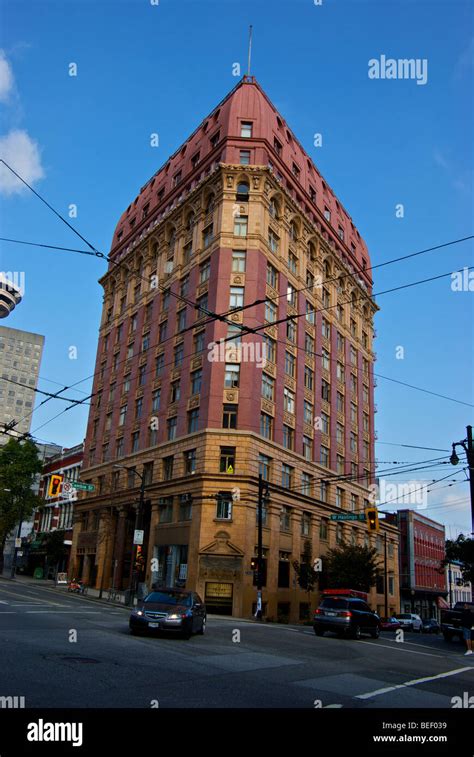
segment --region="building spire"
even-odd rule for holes
[[[252,30],[253,28],[251,24],[249,27],[249,34],[248,55],[248,59],[247,76],[250,76],[251,64],[251,60],[252,40]]]

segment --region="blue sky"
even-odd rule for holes
[[[70,204],[77,204],[78,216],[71,223],[99,249],[107,253],[116,221],[143,184],[237,82],[231,71],[235,61],[246,67],[248,24],[254,27],[252,71],[348,210],[368,244],[373,264],[472,234],[472,66],[474,30],[471,3],[454,0],[378,2],[324,0],[319,7],[311,0],[269,2],[184,0],[79,2],[8,1],[3,3],[0,46],[13,78],[0,84],[0,153],[12,145],[11,133],[26,132],[15,159],[50,203],[66,216]],[[39,387],[47,391],[84,379],[93,373],[102,296],[97,280],[106,266],[94,258],[0,242],[0,269],[26,272],[26,298],[4,324],[46,335]],[[473,291],[452,291],[449,278],[378,298],[376,372],[473,404]],[[444,449],[464,437],[466,424],[473,421],[473,409],[378,379],[377,456],[381,461],[422,461],[443,454],[388,445],[402,443]],[[84,245],[30,193],[5,193],[1,194],[1,236],[73,247]],[[474,264],[471,241],[374,271],[375,292]],[[32,430],[39,438],[71,446],[84,438],[87,408],[74,409],[39,429],[65,406],[53,400],[34,412]],[[468,484],[433,491],[426,514],[452,525],[450,530],[469,529]],[[413,80],[369,80],[368,60],[381,57],[427,59],[428,82],[420,86]],[[150,148],[149,134],[159,132],[160,148]],[[426,475],[436,479],[450,472],[444,467]],[[312,146],[315,132],[323,134],[323,147]],[[69,63],[77,63],[77,77],[68,76]],[[404,218],[396,218],[395,205],[404,205]],[[69,359],[69,346],[77,347],[78,359]],[[91,381],[84,381],[77,389],[90,392]],[[404,347],[404,359],[396,359],[396,348]],[[415,473],[400,478],[421,477]]]

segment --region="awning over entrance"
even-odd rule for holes
[[[449,605],[444,598],[439,596],[437,599],[437,605],[439,609],[449,609]]]

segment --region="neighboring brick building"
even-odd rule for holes
[[[74,507],[77,500],[77,491],[72,487],[70,493],[64,485],[79,479],[83,461],[84,444],[80,444],[70,448],[66,448],[46,460],[40,479],[39,494],[44,500],[44,507],[35,511],[33,530],[29,547],[27,572],[33,574],[35,569],[39,567],[43,568],[45,577],[56,570],[67,572],[69,564],[70,550],[72,543]],[[46,542],[48,536],[56,530],[64,531],[64,537],[65,553],[58,566],[52,564],[48,565]],[[63,483],[63,488],[59,496],[50,497],[48,492],[52,474],[60,474],[64,476]]]
[[[387,518],[398,519],[400,534],[400,578],[401,612],[416,612],[424,618],[437,617],[439,607],[445,605],[441,600],[446,599],[447,591],[445,569],[440,570],[440,565],[445,556],[445,527],[416,511],[407,509],[398,511],[396,516],[387,516]]]
[[[370,262],[367,249],[352,221],[297,140],[255,80],[246,76],[144,187],[120,219],[113,238],[110,268],[101,281],[105,293],[91,408],[87,430],[83,478],[96,486],[94,493],[81,498],[73,547],[74,570],[96,586],[127,587],[130,581],[132,540],[140,478],[115,466],[134,468],[147,482],[145,517],[146,580],[197,588],[211,609],[248,616],[257,597],[249,564],[256,547],[256,497],[259,471],[270,482],[271,498],[263,531],[267,578],[262,598],[268,615],[296,618],[308,612],[305,593],[297,590],[291,561],[301,557],[304,539],[311,538],[315,557],[342,539],[369,540],[365,523],[351,526],[329,522],[329,513],[364,509],[373,472],[374,411],[372,362],[373,316],[377,308],[371,296]],[[214,349],[215,343],[233,337],[234,354]],[[397,548],[389,565],[398,578]],[[384,525],[396,547],[397,529]],[[226,315],[218,320],[207,317],[207,311]],[[396,610],[397,582],[390,603]],[[373,590],[373,604],[383,603]]]

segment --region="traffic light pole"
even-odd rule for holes
[[[130,596],[129,603],[133,608],[135,594],[137,593],[138,576],[137,561],[137,545],[134,538],[132,553],[132,567],[130,589]],[[144,499],[145,489],[145,479],[144,475],[134,471],[141,479],[139,502],[136,513],[134,536],[136,531],[141,529],[143,520]]]
[[[467,437],[466,440],[452,444],[452,453],[450,461],[453,465],[457,465],[459,461],[455,451],[456,446],[461,446],[464,450],[467,458],[470,490],[471,516],[471,537],[474,538],[474,448],[473,441],[472,426],[468,425],[466,429],[467,433]]]
[[[264,496],[268,496],[269,491],[268,487],[268,483],[264,483],[262,474],[259,474],[258,487],[257,523],[258,530],[257,549],[257,558],[258,562],[257,573],[257,605],[256,618],[260,620],[262,619],[262,597],[263,575],[263,506]]]

